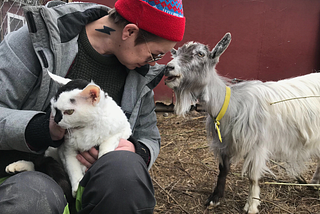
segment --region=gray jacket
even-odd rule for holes
[[[25,130],[28,123],[36,114],[44,114],[44,110],[49,106],[51,97],[56,93],[58,85],[53,82],[47,74],[47,70],[61,76],[65,76],[77,53],[78,49],[77,39],[81,30],[86,24],[107,14],[108,7],[91,3],[81,3],[77,2],[50,7],[42,6],[24,8],[28,26],[24,26],[20,29],[7,35],[0,45],[0,150],[17,150],[31,152],[25,141]],[[122,99],[122,108],[128,117],[135,138],[149,148],[151,157],[149,169],[159,154],[160,142],[160,135],[156,123],[156,118],[153,94],[153,89],[162,78],[164,66],[157,64],[144,71],[130,70],[128,74]]]

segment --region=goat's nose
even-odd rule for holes
[[[169,75],[170,71],[174,70],[174,66],[167,65],[165,69],[164,75],[167,76]]]

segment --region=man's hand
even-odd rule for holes
[[[78,154],[77,157],[78,161],[87,167],[87,169],[91,167],[91,166],[98,158],[99,151],[94,147],[92,147],[89,151],[85,151]]]
[[[118,151],[116,150],[124,150],[128,151],[135,152],[135,148],[132,142],[129,141],[124,139],[120,139],[120,141],[118,147],[114,150]]]
[[[60,126],[56,124],[52,115],[51,113],[49,123],[49,127],[51,138],[53,141],[57,141],[62,139],[64,137],[66,130],[60,127]]]
[[[92,165],[98,158],[99,151],[94,147],[93,147],[88,151],[82,152],[77,155],[77,159],[80,160],[78,161],[87,167],[87,169],[91,167]],[[124,150],[128,151],[135,152],[135,148],[133,144],[129,141],[121,138],[118,147],[114,150]]]

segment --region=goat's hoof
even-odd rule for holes
[[[215,203],[212,201],[210,201],[209,205],[213,207],[216,207],[220,205],[220,202]]]
[[[219,205],[220,205],[219,198],[219,196],[217,195],[211,194],[207,200],[205,204],[205,206],[208,206],[215,207]]]
[[[246,214],[255,214],[259,212],[258,208],[251,205],[250,207],[249,203],[246,203],[245,207],[244,208],[244,212],[245,210]]]

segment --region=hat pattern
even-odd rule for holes
[[[159,10],[160,10],[171,15],[179,17],[183,17],[183,13],[182,0],[141,0],[156,8]]]
[[[117,0],[115,4],[115,8],[118,13],[125,19],[130,22],[136,24],[140,28],[148,32],[158,36],[165,39],[172,41],[182,41],[185,29],[185,18],[183,14],[182,0]]]

